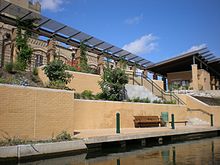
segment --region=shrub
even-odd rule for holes
[[[157,104],[161,104],[164,103],[160,100],[154,100],[153,103]]]
[[[59,141],[65,141],[72,140],[71,135],[65,131],[62,131],[61,133],[56,136],[56,140]]]
[[[79,71],[73,66],[67,66],[67,70],[72,71]]]
[[[86,99],[90,99],[90,100],[95,98],[95,96],[94,96],[92,91],[88,90],[84,90],[81,94],[81,98]]]
[[[125,73],[125,71],[120,69],[120,68],[111,69],[109,68],[105,68],[104,71],[104,73],[102,77],[102,81],[99,82],[99,84],[102,90],[102,94],[99,96],[103,97],[101,99],[117,101],[121,101],[124,99],[125,91],[125,84],[129,83],[128,82],[128,77]]]
[[[150,103],[151,101],[147,98],[145,98],[141,100],[145,103]]]
[[[14,73],[14,67],[13,63],[7,63],[5,66],[5,70],[9,73]]]
[[[38,69],[35,67],[32,72],[34,74],[32,75],[38,76]]]
[[[95,95],[95,99],[98,100],[102,99],[103,98],[102,93],[98,93]]]
[[[176,101],[174,100],[170,100],[172,101],[165,101],[162,103],[167,104],[176,104]]]
[[[138,97],[136,97],[132,99],[132,102],[142,102],[139,100],[142,100]]]
[[[70,79],[72,76],[67,72],[64,71],[68,68],[67,67],[63,62],[64,61],[58,60],[54,60],[43,68],[45,72],[45,73],[51,82],[64,82],[62,83],[67,84],[70,80]]]
[[[26,64],[20,61],[16,61],[14,65],[14,69],[17,71],[25,71],[26,67]]]
[[[140,97],[136,97],[134,98],[130,101],[135,102],[146,103],[150,103],[150,100],[147,98],[145,98],[141,99]]]
[[[6,83],[6,80],[2,78],[0,78],[0,83]]]
[[[74,98],[76,99],[80,99],[81,97],[80,93],[74,93]]]
[[[73,89],[68,88],[64,82],[59,80],[55,81],[50,81],[49,85],[46,87],[54,89],[60,89],[71,90]]]

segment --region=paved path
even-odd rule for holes
[[[80,133],[76,135],[74,136],[78,138],[83,138],[84,140],[87,144],[92,143],[116,141],[125,140],[137,139],[162,136],[178,135],[192,133],[206,132],[220,130],[220,128],[219,127],[201,126],[178,126],[180,127],[176,127],[176,129],[172,129],[168,127],[147,128],[125,128],[121,129],[121,133],[116,135],[115,130],[116,129],[106,129],[86,130],[77,130],[75,131]]]

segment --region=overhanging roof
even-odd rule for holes
[[[194,62],[200,66],[200,64],[201,62],[204,67],[205,65],[205,69],[208,67],[210,71],[217,75],[220,79],[220,58],[218,58],[211,53],[207,48],[203,48],[201,49],[200,49],[182,54],[173,58],[157,63],[154,64],[147,67],[148,70],[159,74],[165,76],[167,76],[167,73],[184,71],[188,71],[191,70],[191,66]],[[194,61],[193,57],[195,57],[197,60]]]
[[[84,42],[90,50],[95,52],[100,55],[100,54],[104,54],[113,59],[118,60],[122,59],[126,60],[128,64],[137,65],[141,69],[146,69],[148,66],[153,64],[152,62],[136,55],[102,40],[78,30],[46,17],[31,11],[18,6],[4,0],[0,0],[0,21],[8,23],[12,25],[16,25],[16,17],[21,18],[22,20],[34,18],[38,18],[41,20],[34,22],[36,23],[36,27],[33,31],[38,34],[43,35],[50,38],[54,38],[59,41],[65,43],[69,45],[78,46],[80,42]]]

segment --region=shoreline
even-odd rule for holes
[[[24,145],[8,146],[0,147],[0,162],[6,162],[10,161],[15,162],[26,162],[43,159],[53,158],[71,155],[76,155],[89,152],[100,151],[104,148],[107,147],[111,148],[112,146],[120,148],[125,148],[131,144],[131,141],[143,147],[157,146],[162,145],[192,140],[202,139],[207,138],[216,137],[220,136],[220,128],[214,127],[207,127],[205,128],[199,128],[201,129],[196,128],[185,130],[187,129],[181,130],[172,130],[168,128],[169,132],[165,131],[157,133],[157,131],[153,132],[139,132],[136,130],[135,134],[130,133],[126,133],[110,135],[102,136],[86,137],[80,140],[44,143],[28,144]]]

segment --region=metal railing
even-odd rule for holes
[[[163,89],[157,84],[147,76],[142,74],[138,74],[133,72],[134,73],[126,73],[128,76],[131,81],[132,79],[132,84],[135,85],[135,84],[139,85],[144,86],[148,89],[155,95],[163,100],[167,101],[176,102],[178,104],[180,104],[185,105],[184,101],[178,97],[175,93],[171,92],[167,92]],[[138,78],[140,78],[139,80],[138,82]]]
[[[196,112],[200,112],[209,116],[210,116],[210,124],[212,128],[214,125],[214,120],[213,122],[214,118],[213,114],[210,113],[204,110],[200,109],[192,109],[188,108],[187,110],[193,112],[193,111]]]

